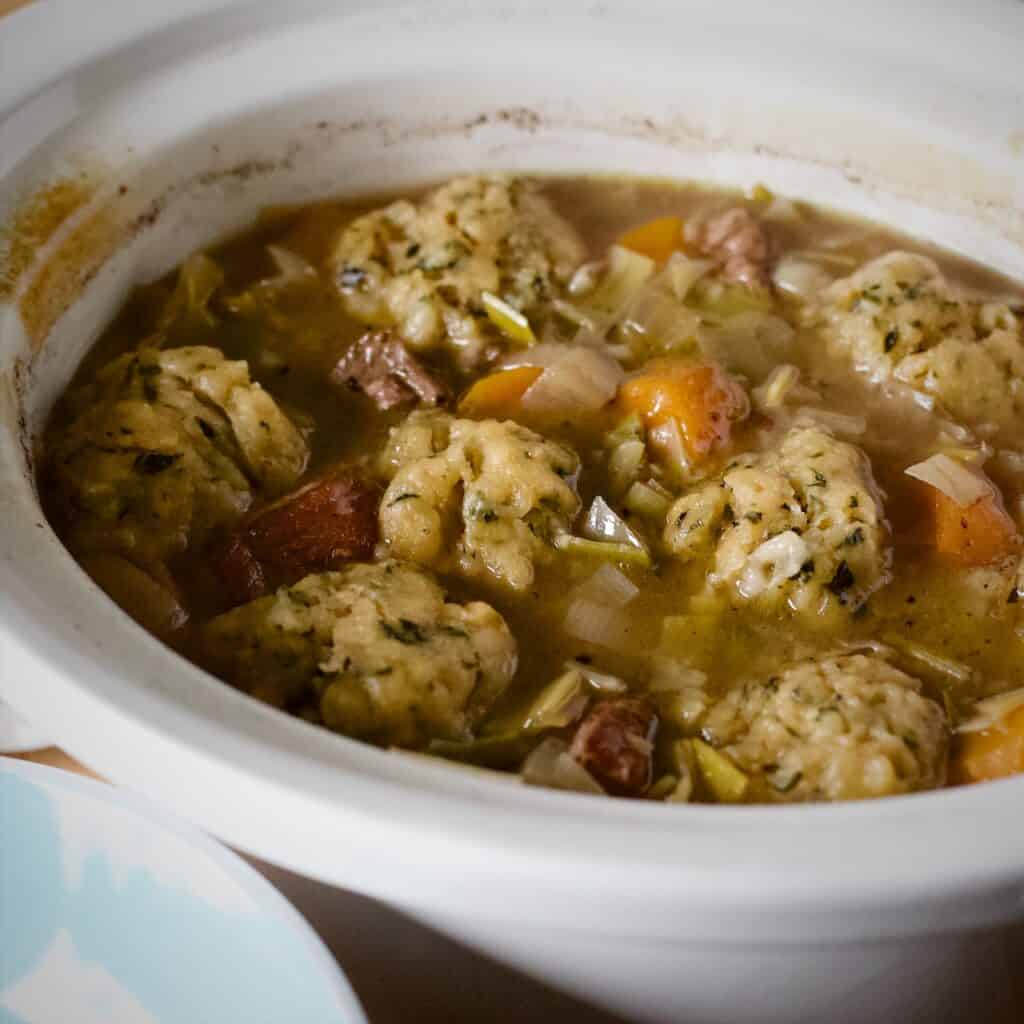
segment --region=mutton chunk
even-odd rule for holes
[[[868,262],[851,275],[833,283],[825,293],[820,307],[809,316],[823,326],[831,347],[846,356],[858,370],[876,381],[896,380],[937,400],[954,419],[987,435],[1015,440],[1024,422],[1024,329],[1017,315],[1004,303],[974,301],[959,294],[946,280],[936,263],[926,256],[897,251]]]
[[[275,497],[294,485],[305,467],[309,451],[303,435],[259,384],[251,381],[245,361],[231,361],[211,346],[173,349],[144,349],[122,356],[100,370],[94,381],[70,396],[72,422],[50,455],[51,474],[56,498],[68,516],[71,542],[77,549],[113,551],[140,563],[161,562],[205,541],[215,530],[234,524],[258,497]]]
[[[374,327],[393,327],[413,350],[448,348],[455,352],[464,366],[472,368],[499,338],[486,318],[481,295],[490,291],[527,316],[556,293],[583,259],[586,251],[571,225],[561,218],[531,182],[502,174],[458,178],[429,194],[418,205],[403,199],[358,218],[340,233],[329,262],[347,313]]]
[[[433,374],[389,331],[367,332],[346,351],[331,374],[331,381],[337,386],[349,386],[363,391],[382,412],[416,399],[428,405],[439,405],[450,397],[445,384]]]
[[[706,483],[680,498],[668,512],[664,541],[669,550],[682,560],[707,562],[709,588],[726,592],[734,605],[751,604],[768,613],[793,612],[805,620],[836,624],[845,621],[840,612],[853,613],[887,579],[890,556],[880,497],[866,455],[818,427],[794,427],[783,438],[777,449],[741,455],[731,462],[720,479]]]
[[[516,642],[500,614],[484,602],[450,603],[431,576],[412,566],[388,561],[374,564],[353,564],[340,571],[313,574],[293,585],[213,619],[203,631],[210,660],[238,687],[274,705],[312,708],[326,726],[344,734],[382,744],[419,747],[436,738],[463,740],[509,685],[517,664]]]
[[[724,278],[753,288],[765,288],[770,286],[769,268],[771,255],[769,239],[762,225],[748,210],[742,207],[734,207],[710,218],[699,226],[694,241],[699,250],[717,263]]]
[[[380,505],[381,536],[394,556],[447,572],[492,580],[521,592],[533,582],[536,564],[552,557],[554,539],[567,532],[581,505],[573,484],[580,463],[575,453],[514,422],[460,420],[441,412],[416,411],[392,432],[384,460],[384,470],[392,478]]]
[[[949,725],[943,708],[923,694],[919,682],[875,655],[851,654],[800,662],[765,680],[748,682],[726,694],[708,713],[701,729],[705,739],[724,751],[751,778],[760,799],[775,802],[834,801],[877,797],[940,787],[945,781]]]
[[[657,715],[645,700],[633,698],[622,698],[598,703],[586,716],[577,728],[570,746],[570,755],[612,794],[638,796],[648,789],[652,778],[654,741],[658,725]]]
[[[339,472],[313,482],[250,515],[210,552],[212,566],[223,587],[229,607],[257,598],[278,586],[294,583],[311,572],[337,568],[346,562],[371,558],[378,535],[377,513],[381,490],[377,485],[345,472]]]

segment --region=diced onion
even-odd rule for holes
[[[800,424],[808,422],[822,425],[837,434],[849,437],[857,437],[863,435],[867,428],[867,421],[864,416],[842,413],[832,410],[815,407],[805,406],[796,409],[796,423]]]
[[[566,662],[566,668],[577,672],[596,690],[603,693],[620,694],[628,691],[628,685],[620,677],[607,673],[601,672],[582,662],[576,661]]]
[[[538,413],[570,414],[596,411],[610,402],[615,396],[624,375],[622,368],[615,360],[597,349],[579,346],[566,347],[561,357],[546,367],[540,376],[523,394],[521,404],[524,409]]]
[[[787,257],[779,261],[772,274],[772,280],[778,290],[806,302],[814,300],[832,283],[833,278],[821,265],[810,261],[791,257]]]
[[[728,369],[743,374],[752,379],[763,379],[777,364],[787,361],[795,334],[794,328],[784,319],[774,314],[757,310],[752,310],[731,315],[719,325],[703,324],[698,333],[700,346],[705,355],[720,362]]]
[[[489,291],[483,291],[481,295],[481,302],[489,320],[509,339],[525,346],[534,345],[537,340],[527,318],[520,311]]]
[[[616,493],[620,493],[631,486],[644,468],[646,461],[646,444],[642,440],[635,439],[625,441],[612,450],[608,459],[608,475],[611,486]]]
[[[603,794],[604,790],[588,771],[584,768],[569,754],[568,746],[564,741],[550,736],[537,746],[525,760],[521,772],[523,780],[528,784],[584,793]]]
[[[598,496],[593,500],[583,525],[583,534],[591,540],[627,545],[646,550],[646,547],[641,539],[607,503],[602,497]]]
[[[695,349],[700,318],[697,313],[685,307],[652,282],[641,289],[628,307],[620,326],[624,336],[645,347],[650,352],[679,352]]]
[[[623,500],[625,507],[634,513],[653,518],[664,518],[671,504],[671,499],[663,494],[648,483],[637,482],[630,487]]]
[[[314,267],[301,256],[285,248],[275,245],[268,245],[267,250],[279,272],[277,280],[281,283],[290,282],[304,278],[315,278],[317,273]]]
[[[752,395],[755,406],[762,410],[772,410],[782,407],[785,403],[787,397],[799,382],[800,372],[798,368],[791,364],[782,364],[774,368],[762,384],[753,390]]]
[[[596,571],[573,590],[574,598],[581,598],[614,608],[621,608],[634,600],[639,593],[639,589],[621,570],[610,564],[604,563]]]
[[[614,648],[624,645],[628,639],[628,627],[624,624],[623,615],[620,610],[587,600],[574,600],[568,607],[564,623],[564,630],[569,635],[589,643],[608,648]]]
[[[573,296],[579,296],[594,290],[605,268],[603,260],[592,260],[581,265],[573,274],[567,286],[568,293]]]
[[[921,462],[911,466],[904,471],[906,475],[930,485],[944,494],[961,507],[967,507],[993,493],[992,486],[983,476],[956,460],[943,453],[938,453]]]
[[[1014,690],[978,701],[974,706],[972,716],[958,727],[957,731],[963,733],[977,732],[991,728],[1007,717],[1012,712],[1024,705],[1024,688],[1019,688]]]
[[[585,312],[594,322],[600,331],[606,330],[623,316],[642,288],[655,273],[656,263],[649,258],[620,246],[612,246],[609,252],[607,269],[599,284],[586,297],[585,301],[580,304]]]
[[[737,583],[741,596],[751,600],[797,574],[810,557],[810,550],[806,542],[794,531],[788,530],[764,542],[749,555]]]
[[[714,267],[714,262],[710,260],[692,258],[677,250],[670,258],[663,273],[668,281],[674,296],[680,302],[684,301],[694,284],[709,271]]]

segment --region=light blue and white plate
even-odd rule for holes
[[[341,1024],[366,1024],[365,1016],[334,961],[305,921],[270,884],[225,847],[123,790],[38,765],[0,761],[0,1024]]]

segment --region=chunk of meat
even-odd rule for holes
[[[601,702],[585,717],[575,733],[570,748],[570,754],[612,794],[639,796],[649,787],[652,774],[653,745],[658,725],[657,716],[647,702],[632,697]]]
[[[377,539],[377,512],[381,490],[375,486],[349,474],[339,474],[314,482],[260,510],[245,520],[211,556],[213,570],[221,581],[227,599],[232,606],[260,597],[274,587],[293,583],[310,573],[338,567],[348,561],[370,558]]]
[[[718,262],[724,277],[750,287],[768,287],[770,281],[768,271],[770,256],[769,240],[762,226],[749,211],[741,207],[735,207],[716,215],[701,225],[696,241],[698,247],[704,254]]]
[[[427,404],[440,404],[448,398],[447,388],[388,330],[365,333],[340,359],[331,375],[332,382],[339,386],[352,386],[364,391],[380,410],[384,411],[417,398]]]

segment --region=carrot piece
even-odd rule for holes
[[[649,221],[626,232],[619,238],[618,245],[648,257],[659,263],[663,263],[668,260],[672,253],[682,247],[683,233],[683,222],[678,216],[666,216]]]
[[[732,423],[747,405],[741,387],[716,364],[693,364],[677,359],[665,358],[651,361],[642,374],[624,382],[620,388],[617,401],[626,414],[634,413],[640,416],[648,429],[659,428],[672,419],[678,423],[683,442],[691,458],[699,458],[728,443]]]
[[[1000,722],[990,728],[978,732],[961,734],[954,749],[950,765],[950,780],[957,783],[972,783],[1006,777],[1024,771],[1024,705],[1013,710]]]
[[[514,414],[523,395],[542,373],[541,367],[524,366],[493,373],[476,381],[461,399],[458,410],[461,415],[478,418],[490,417],[507,418]]]
[[[1001,497],[993,483],[991,495],[980,498],[969,506],[961,506],[943,492],[927,484],[923,484],[928,524],[928,539],[937,552],[947,556],[965,566],[983,566],[998,561],[1019,547],[1020,539],[1015,524],[1004,508]]]

